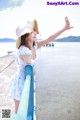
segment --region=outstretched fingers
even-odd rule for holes
[[[67,16],[65,18],[65,26],[66,30],[69,29],[73,28],[74,27],[70,26],[70,22]]]

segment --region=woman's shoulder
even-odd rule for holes
[[[21,45],[18,51],[19,54],[26,55],[31,55],[31,52],[29,48],[23,45]]]
[[[19,49],[20,50],[25,50],[29,49],[29,48],[23,45],[21,45]]]

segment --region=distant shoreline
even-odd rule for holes
[[[16,40],[11,38],[0,38],[0,42],[16,42]]]
[[[67,36],[69,37],[57,38],[51,42],[80,42],[80,36]],[[13,43],[14,42],[15,44],[16,40],[15,39],[9,38],[1,38],[0,40],[1,44],[2,42],[9,43]]]
[[[52,42],[80,42],[80,36],[69,36],[67,37],[56,39]]]

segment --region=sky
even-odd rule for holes
[[[65,24],[64,19],[67,16],[69,18],[71,26],[75,27],[74,28],[70,30],[68,30],[61,34],[58,38],[60,38],[70,36],[80,36],[80,4],[80,0],[72,0],[74,1],[68,0],[60,0],[63,2],[68,2],[66,3],[72,2],[70,3],[77,2],[79,3],[79,5],[56,5],[58,6],[52,5],[47,5],[47,1],[48,3],[53,2],[61,2],[58,0],[24,0],[23,4],[21,6],[17,6],[12,9],[11,8],[5,9],[0,11],[0,38],[6,38],[4,37],[12,38],[16,39],[17,37],[15,33],[16,28],[21,24],[25,23],[28,20],[36,19],[38,22],[38,23],[40,34],[39,38],[44,39],[55,33],[64,27]]]

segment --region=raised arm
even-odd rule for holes
[[[60,30],[54,34],[52,35],[48,38],[42,41],[37,42],[37,44],[39,48],[46,44],[47,44],[52,41],[60,35],[65,31],[70,29],[74,27],[71,27],[70,25],[70,21],[69,23],[68,17],[65,17],[65,26]]]

